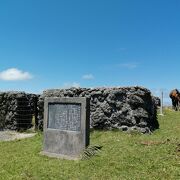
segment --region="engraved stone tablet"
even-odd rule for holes
[[[81,104],[62,104],[56,103],[58,104],[49,104],[49,108],[48,123],[48,128],[55,129],[65,130],[74,131],[80,131],[81,113]]]
[[[44,145],[42,154],[49,156],[64,158],[69,159],[77,159],[85,147],[89,145],[89,130],[90,124],[89,126],[90,112],[90,103],[89,99],[76,97],[77,98],[45,98],[44,111]]]

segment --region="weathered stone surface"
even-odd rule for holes
[[[77,159],[82,152],[89,144],[89,132],[90,106],[89,99],[81,97],[67,98],[58,98],[45,98],[44,109],[44,142],[42,155],[43,154],[50,156],[71,159]]]
[[[96,88],[92,89],[88,88],[81,88],[59,89],[54,89],[45,91],[41,96],[33,94],[27,94],[23,92],[0,92],[0,129],[10,129],[14,130],[17,129],[17,122],[15,118],[17,106],[16,98],[26,97],[29,101],[31,108],[35,107],[33,99],[36,98],[38,99],[37,110],[38,115],[37,120],[40,128],[42,129],[43,125],[44,101],[44,97],[85,97],[90,98],[91,123],[91,127],[97,129],[119,129],[128,130],[133,128],[131,127],[138,127],[139,132],[150,132],[159,127],[156,117],[156,109],[160,104],[160,99],[152,96],[150,91],[148,89],[141,87],[124,87],[120,88]],[[125,126],[129,128],[120,128]]]
[[[141,87],[126,87],[122,88],[97,88],[93,89],[87,88],[56,89],[48,90],[44,91],[42,95],[40,96],[38,104],[39,111],[38,118],[40,123],[43,124],[43,115],[44,109],[43,111],[44,99],[46,97],[86,97],[90,98],[90,119],[91,127],[97,129],[104,129],[108,130],[115,129],[120,129],[124,131],[135,129],[142,133],[149,133],[159,127],[159,125],[156,116],[156,107],[155,102],[149,90],[145,88]]]
[[[153,99],[156,106],[161,106],[161,101],[159,97],[153,96]]]
[[[34,98],[37,98],[38,96],[39,95],[31,94],[27,94],[24,92],[17,92],[15,91],[11,92],[0,92],[0,129],[17,130],[19,128],[17,120],[17,116],[20,111],[19,112],[17,100],[19,98],[24,98],[28,100],[26,102],[22,102],[21,106],[22,105],[24,104],[25,106],[27,106],[27,103],[28,101],[29,112],[30,110],[34,111]],[[24,116],[28,116],[27,115],[24,110]]]

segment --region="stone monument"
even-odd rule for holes
[[[81,153],[85,147],[89,145],[89,130],[90,124],[89,126],[90,118],[90,100],[87,98],[74,97],[72,98],[56,98],[45,98],[44,109],[44,145],[42,154],[52,157],[56,157],[68,159],[78,159]]]

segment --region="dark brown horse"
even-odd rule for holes
[[[174,110],[175,108],[176,112],[179,108],[180,102],[180,92],[176,89],[175,89],[171,91],[169,95],[169,96],[172,100],[172,105]]]

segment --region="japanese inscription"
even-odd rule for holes
[[[51,103],[49,104],[48,121],[48,128],[53,129],[65,130],[74,131],[80,131],[81,127],[81,104],[59,103]]]

